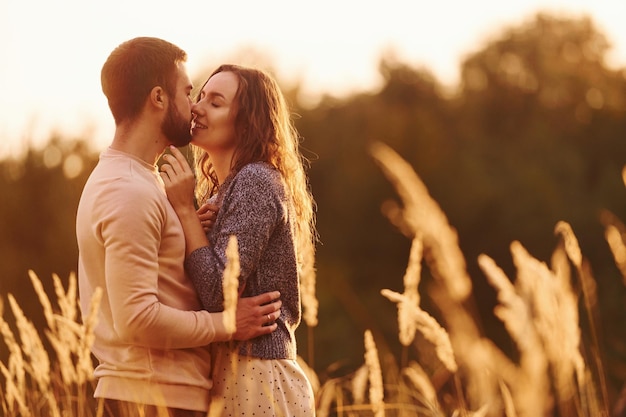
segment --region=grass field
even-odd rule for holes
[[[458,244],[456,232],[413,169],[391,149],[381,144],[373,144],[370,153],[398,194],[402,204],[385,202],[384,213],[412,242],[402,292],[382,288],[381,295],[397,305],[398,338],[405,349],[418,345],[421,361],[381,357],[371,330],[363,334],[365,350],[363,366],[354,373],[319,383],[317,376],[309,369],[316,394],[318,416],[505,416],[509,417],[574,416],[622,416],[624,403],[609,401],[606,384],[606,372],[599,350],[595,280],[570,225],[562,221],[554,226],[560,241],[548,263],[535,259],[517,240],[509,244],[517,275],[509,278],[487,254],[479,256],[479,266],[497,293],[498,304],[493,313],[504,325],[516,347],[516,358],[510,358],[480,332],[480,325],[472,312],[472,282],[466,270],[466,263]],[[54,275],[55,295],[52,300],[45,294],[40,280],[32,270],[29,276],[41,304],[47,324],[47,329],[35,329],[12,295],[0,301],[0,331],[10,354],[7,363],[0,363],[4,385],[0,393],[1,414],[7,417],[27,416],[92,417],[100,415],[93,397],[93,365],[90,349],[99,299],[92,300],[92,308],[83,321],[78,310],[76,279],[70,275],[68,288],[63,288],[60,278]],[[605,236],[626,285],[626,230],[618,218],[605,218]],[[425,267],[432,276],[435,284],[428,292],[441,314],[440,322],[420,307],[420,283]],[[305,314],[318,307],[311,293],[303,295]],[[590,325],[590,337],[582,338],[580,314],[584,314]],[[51,353],[44,348],[44,339],[53,348]],[[626,167],[622,173],[626,184]]]

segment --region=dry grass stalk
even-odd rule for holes
[[[337,385],[337,380],[333,379],[330,379],[322,386],[317,396],[316,413],[317,417],[329,417],[331,410],[333,402],[338,400],[341,395],[340,391]]]
[[[549,382],[547,377],[548,365],[541,339],[534,325],[532,313],[525,299],[520,296],[515,287],[504,273],[491,258],[484,254],[479,256],[478,261],[479,265],[485,274],[489,283],[496,289],[499,304],[494,308],[494,314],[501,320],[518,349],[520,357],[520,364],[519,368],[508,362],[494,345],[491,350],[495,358],[500,358],[491,362],[501,364],[492,370],[500,375],[510,388],[515,406],[519,411],[519,415],[531,417],[542,414],[546,406],[546,400],[549,390]],[[502,382],[500,382],[500,390],[502,393]]]
[[[223,319],[226,330],[232,333],[236,332],[236,311],[238,299],[238,293],[240,269],[237,236],[231,235],[226,250],[227,263],[225,267],[223,281],[224,305]]]
[[[616,264],[623,278],[624,285],[626,285],[626,241],[625,237],[615,225],[607,225],[605,231],[605,238],[608,243],[614,258]]]
[[[539,335],[551,368],[553,380],[560,406],[567,406],[567,402],[571,401],[577,390],[574,380],[574,376],[584,372],[585,364],[580,352],[580,331],[578,317],[578,305],[577,298],[569,282],[560,281],[545,264],[532,257],[519,242],[513,242],[510,247],[518,273],[517,281],[518,291],[527,301],[531,309],[534,324]]]
[[[595,280],[592,275],[588,264],[584,258],[581,251],[576,237],[570,225],[563,221],[559,221],[555,228],[555,234],[562,236],[561,242],[564,246],[565,252],[569,260],[573,263],[578,274],[584,299],[586,309],[589,315],[591,323],[594,341],[597,342],[596,327],[600,324],[597,315],[597,286]],[[555,274],[562,286],[570,287],[571,275],[567,274]]]
[[[318,315],[319,303],[316,294],[316,282],[315,257],[313,244],[306,247],[308,252],[304,254],[304,265],[301,271],[301,295],[303,311],[303,319],[308,327],[316,327],[318,324]]]
[[[453,413],[453,417],[455,416],[474,417],[486,417],[489,411],[489,409],[488,405],[484,405],[475,411],[460,410],[457,412]]]
[[[562,280],[567,280],[571,279],[572,273],[568,256],[565,250],[565,246],[562,241],[555,248],[552,253],[550,260],[550,266],[551,270],[560,282]]]
[[[409,263],[403,278],[404,286],[404,294],[405,300],[398,303],[399,339],[403,346],[408,346],[413,342],[417,329],[417,325],[410,312],[412,306],[419,306],[420,302],[420,297],[418,289],[421,273],[421,265],[423,250],[422,240],[418,237],[415,237],[412,242],[409,258]]]
[[[25,390],[20,388],[17,383],[12,372],[4,364],[0,362],[0,370],[5,380],[5,386],[3,390],[0,394],[0,398],[2,401],[2,407],[3,415],[7,416],[20,415],[26,417],[31,415],[30,411],[26,404],[26,399],[24,396]]]
[[[19,333],[21,344],[21,349],[26,360],[24,362],[26,372],[31,376],[36,383],[40,391],[44,393],[50,389],[50,362],[48,354],[35,327],[31,321],[27,319],[19,305],[13,296],[9,293],[8,298],[11,309],[16,321],[16,325]]]
[[[26,374],[24,358],[20,347],[11,328],[2,315],[0,318],[0,332],[2,333],[4,341],[9,350],[8,367],[4,364],[0,362],[0,368],[3,374],[6,385],[4,391],[3,408],[5,412],[9,411],[14,416],[19,410],[19,414],[26,416],[31,416],[30,411],[27,406]]]
[[[384,417],[385,413],[384,392],[382,374],[377,349],[372,334],[370,330],[366,330],[364,335],[365,353],[365,361],[368,371],[370,388],[369,389],[369,398],[375,417]]]
[[[497,265],[493,259],[486,255],[482,254],[478,256],[478,263],[487,278],[488,282],[497,290],[497,299],[499,303],[494,309],[494,313],[504,324],[508,332],[520,351],[522,363],[526,360],[531,364],[540,365],[542,356],[542,349],[540,340],[532,321],[532,314],[524,299],[518,294],[514,286],[502,270]],[[539,370],[544,371],[545,367],[541,366]],[[534,375],[535,371],[530,373]]]
[[[511,393],[507,385],[501,382],[500,384],[500,388],[502,395],[504,406],[504,417],[517,417],[518,415],[515,409],[515,406],[512,397]]]
[[[61,306],[61,314],[54,313],[50,300],[44,291],[41,282],[34,272],[29,271],[29,276],[42,306],[48,327],[44,330],[56,354],[56,366],[52,370],[48,355],[38,334],[32,323],[24,316],[23,311],[10,293],[8,297],[20,337],[21,345],[19,345],[5,320],[0,321],[0,328],[10,353],[8,367],[0,363],[0,367],[7,382],[2,398],[3,402],[2,408],[7,416],[47,415],[53,417],[76,415],[84,415],[88,401],[84,387],[85,382],[93,380],[93,366],[90,349],[93,341],[93,331],[97,318],[97,307],[102,293],[100,289],[96,290],[87,321],[82,325],[75,321],[79,315],[76,299],[76,280],[74,274],[70,276],[69,290],[65,292],[57,275],[55,279],[56,295]]]
[[[24,369],[36,384],[36,388],[37,395],[32,395],[32,391],[35,387],[29,388],[29,393],[31,406],[38,410],[37,403],[37,397],[41,396],[47,407],[48,412],[54,417],[60,417],[60,411],[51,385],[50,360],[41,340],[32,322],[27,319],[19,305],[13,296],[9,293],[8,297],[12,312],[16,320],[16,324],[20,336],[21,346],[20,346],[25,359],[24,364]]]
[[[41,304],[43,309],[45,319],[48,326],[51,330],[55,330],[56,326],[54,315],[51,303],[44,289],[40,279],[37,276],[34,271],[30,270],[28,272],[29,277]]]
[[[561,236],[563,240],[565,246],[565,250],[571,262],[578,268],[582,268],[583,256],[577,239],[572,229],[570,224],[564,221],[559,221],[555,227],[555,233]]]
[[[437,298],[436,303],[442,313],[459,366],[463,368],[463,377],[466,381],[465,385],[476,408],[490,402],[497,391],[497,382],[492,375],[484,372],[487,364],[478,361],[468,352],[481,350],[480,334],[474,317],[464,305],[471,295],[472,284],[466,269],[466,263],[458,242],[456,231],[450,226],[445,215],[439,206],[429,194],[425,186],[408,163],[387,146],[378,142],[372,145],[370,149],[372,155],[402,200],[403,208],[392,202],[385,203],[384,209],[391,222],[400,228],[408,237],[422,236],[424,251],[424,259],[436,281],[442,287],[433,290]],[[463,402],[461,392],[457,401]]]
[[[404,305],[404,314],[406,314],[406,319],[412,321],[415,328],[434,346],[436,354],[439,359],[450,373],[455,373],[458,369],[449,336],[445,329],[439,325],[435,319],[426,312],[410,301],[405,295],[397,293],[387,289],[382,289],[381,294],[390,300],[396,302],[400,305]]]
[[[386,145],[377,142],[372,144],[370,150],[372,155],[396,190],[404,204],[404,209],[395,211],[402,213],[402,219],[395,218],[395,223],[412,236],[421,234],[424,244],[424,248],[428,249],[429,255],[427,260],[434,275],[444,285],[452,299],[458,302],[465,300],[471,293],[471,280],[467,273],[464,257],[458,245],[458,240],[456,232],[449,224],[445,215],[439,206],[430,196],[426,187],[407,162]]]
[[[53,282],[58,305],[59,305],[61,311],[61,315],[70,321],[76,322],[79,315],[79,310],[77,306],[77,281],[75,273],[71,273],[68,280],[68,288],[66,292],[64,289],[61,280],[57,274],[52,274]]]
[[[78,337],[74,329],[79,326],[75,322],[76,315],[75,312],[67,312],[67,306],[63,316],[59,316],[53,312],[52,306],[40,280],[33,270],[29,270],[28,273],[34,289],[43,308],[48,328],[45,332],[47,337],[56,353],[58,368],[61,374],[62,382],[66,385],[72,384],[76,380],[75,367],[73,361],[73,353],[78,343]],[[58,282],[55,281],[55,290],[57,298],[59,304],[66,304],[66,295],[64,291],[58,289],[63,287],[56,276]]]
[[[351,392],[353,395],[353,404],[364,404],[366,400],[365,395],[369,378],[369,374],[367,366],[363,365],[356,370],[351,380]]]
[[[568,257],[576,267],[581,286],[585,308],[591,333],[591,341],[590,345],[591,359],[595,365],[596,377],[604,404],[609,405],[608,392],[605,384],[606,379],[600,351],[599,332],[600,323],[598,309],[597,284],[591,272],[589,264],[583,256],[576,237],[571,227],[567,222],[560,221],[555,228],[555,233],[560,234]],[[587,392],[585,363],[580,352],[580,348],[577,348],[577,357],[573,358],[577,382],[583,409],[589,409],[589,401],[597,402],[584,394]],[[568,277],[560,283],[565,287],[570,288],[570,278]]]
[[[84,323],[81,327],[81,333],[80,342],[76,353],[77,357],[76,370],[76,381],[80,386],[94,379],[93,372],[93,362],[91,356],[91,348],[95,339],[95,329],[98,322],[98,314],[99,308],[103,294],[102,288],[97,287],[94,292],[91,299],[88,313],[83,318]]]
[[[409,365],[402,370],[402,374],[411,382],[413,386],[423,397],[423,402],[429,409],[437,411],[439,410],[439,404],[436,391],[431,381],[426,373],[420,365],[413,360]]]

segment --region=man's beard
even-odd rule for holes
[[[170,105],[166,116],[162,123],[161,128],[162,132],[169,141],[176,147],[182,147],[188,145],[191,140],[191,121],[186,119],[180,115],[177,108],[173,105]]]

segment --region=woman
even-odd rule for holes
[[[253,415],[310,416],[315,414],[313,393],[309,381],[296,361],[297,353],[294,333],[301,320],[299,273],[312,260],[315,233],[313,203],[303,166],[303,159],[298,149],[298,137],[283,96],[276,82],[264,71],[233,65],[222,65],[212,74],[204,85],[193,108],[192,141],[198,176],[195,191],[197,202],[208,202],[196,213],[193,201],[194,177],[183,155],[174,147],[162,168],[168,196],[178,215],[185,231],[187,248],[186,268],[197,289],[205,310],[223,311],[222,277],[226,262],[225,249],[232,234],[237,237],[241,269],[239,291],[244,296],[259,294],[269,289],[280,291],[282,303],[280,314],[268,315],[268,325],[277,326],[276,331],[243,343],[214,345],[215,364],[213,373],[212,410],[223,409],[222,415],[249,416]]]

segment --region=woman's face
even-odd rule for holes
[[[218,151],[225,151],[234,150],[236,144],[234,123],[237,110],[236,107],[235,98],[240,81],[234,73],[225,71],[213,75],[204,86],[200,94],[199,101],[192,106],[192,111],[195,116],[192,125],[192,143],[210,153]]]

